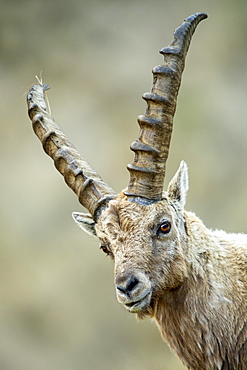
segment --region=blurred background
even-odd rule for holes
[[[51,86],[48,96],[53,116],[61,128],[90,163],[115,190],[119,191],[128,184],[129,176],[125,166],[133,161],[133,154],[128,147],[138,136],[137,116],[145,112],[146,104],[140,97],[152,87],[152,67],[163,62],[158,50],[170,43],[174,29],[190,14],[201,10],[209,14],[209,19],[200,24],[194,36],[188,56],[175,118],[174,129],[166,179],[167,185],[183,158],[189,166],[190,186],[186,210],[193,210],[210,228],[221,228],[233,232],[246,232],[247,160],[247,106],[246,102],[247,80],[247,4],[246,0],[130,0],[63,0],[0,0],[0,62],[1,80],[0,87],[1,121],[0,128],[1,178],[0,285],[0,370],[92,370],[99,369],[140,370],[178,370],[183,368],[180,362],[162,341],[155,324],[149,320],[138,322],[134,316],[126,312],[116,301],[113,282],[113,263],[98,249],[98,241],[83,233],[74,223],[71,217],[72,211],[83,211],[74,194],[65,184],[33,133],[27,113],[25,98],[28,89],[42,73],[43,81]]]

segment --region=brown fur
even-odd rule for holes
[[[182,210],[175,202],[171,203],[169,195],[160,202],[146,206],[128,201],[127,197],[120,195],[117,199],[110,202],[109,206],[102,214],[95,229],[100,240],[108,249],[111,256],[115,261],[115,273],[116,281],[126,273],[145,274],[151,283],[152,295],[149,305],[144,308],[136,311],[138,318],[149,316],[154,317],[163,337],[177,354],[189,369],[247,369],[247,328],[246,324],[247,314],[246,306],[247,284],[246,270],[247,264],[247,236],[239,234],[229,234],[219,231],[214,232],[206,228],[203,224],[194,214]],[[170,235],[157,236],[156,231],[157,227],[163,219],[169,219],[173,225]]]

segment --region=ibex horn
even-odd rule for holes
[[[152,202],[159,201],[162,197],[163,185],[165,174],[165,168],[168,155],[173,123],[173,117],[175,113],[176,105],[176,100],[181,81],[181,77],[184,67],[185,59],[190,43],[191,38],[199,22],[208,16],[204,13],[197,13],[188,17],[174,32],[174,39],[168,47],[163,48],[160,52],[164,57],[164,64],[157,66],[153,69],[153,86],[150,93],[144,93],[143,98],[147,103],[147,107],[146,114],[138,117],[138,121],[140,128],[139,138],[131,145],[131,149],[135,152],[134,162],[127,167],[130,173],[130,179],[128,187],[124,194],[134,200],[140,197]]]
[[[91,167],[79,153],[71,142],[65,136],[48,113],[45,98],[45,91],[50,87],[44,84],[32,85],[27,97],[29,115],[32,122],[34,131],[40,140],[46,153],[54,160],[55,166],[59,172],[63,175],[66,183],[77,195],[80,203],[85,207],[96,220],[98,215],[101,210],[108,202],[116,196],[115,192],[111,189]]]

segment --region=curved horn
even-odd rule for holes
[[[90,166],[79,153],[74,146],[65,136],[48,113],[45,98],[45,91],[49,89],[49,85],[38,84],[31,87],[29,92],[27,98],[29,116],[32,121],[34,131],[42,143],[44,151],[54,160],[55,167],[64,177],[66,183],[77,195],[80,203],[85,207],[96,220],[101,209],[107,204],[109,200],[114,198],[116,194],[100,177]]]
[[[157,66],[153,69],[153,86],[150,93],[144,93],[143,98],[147,103],[147,107],[146,114],[138,117],[138,121],[140,128],[139,138],[130,146],[135,153],[134,163],[127,166],[130,173],[130,179],[128,187],[124,194],[130,197],[141,197],[153,202],[160,200],[162,196],[165,168],[168,155],[173,123],[173,117],[175,113],[177,96],[181,81],[181,77],[184,67],[186,55],[190,44],[191,38],[199,22],[208,16],[204,13],[197,13],[188,17],[174,32],[174,39],[168,47],[163,48],[160,52],[164,57],[164,64]]]

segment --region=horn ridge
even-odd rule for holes
[[[177,96],[179,89],[186,56],[192,36],[199,22],[208,16],[204,13],[195,13],[187,18],[174,32],[174,38],[170,45],[160,50],[160,52],[164,57],[164,64],[156,66],[152,71],[153,75],[153,85],[150,92],[143,94],[143,99],[147,102],[146,114],[138,117],[138,123],[140,127],[140,131],[138,139],[131,145],[131,149],[135,154],[133,163],[127,166],[130,173],[130,180],[127,189],[124,193],[131,200],[138,200],[143,197],[152,202],[159,201],[162,197],[166,163],[168,156],[173,124],[173,117],[175,113]]]
[[[63,176],[67,184],[76,194],[80,202],[90,213],[96,220],[102,208],[112,199],[116,196],[115,192],[104,182],[98,174],[86,161],[79,153],[74,146],[66,137],[56,124],[53,119],[48,113],[46,105],[44,93],[47,89],[47,85],[38,84],[32,86],[27,96],[28,110],[29,115],[32,122],[34,131],[42,143],[44,151],[54,160],[55,167]]]

